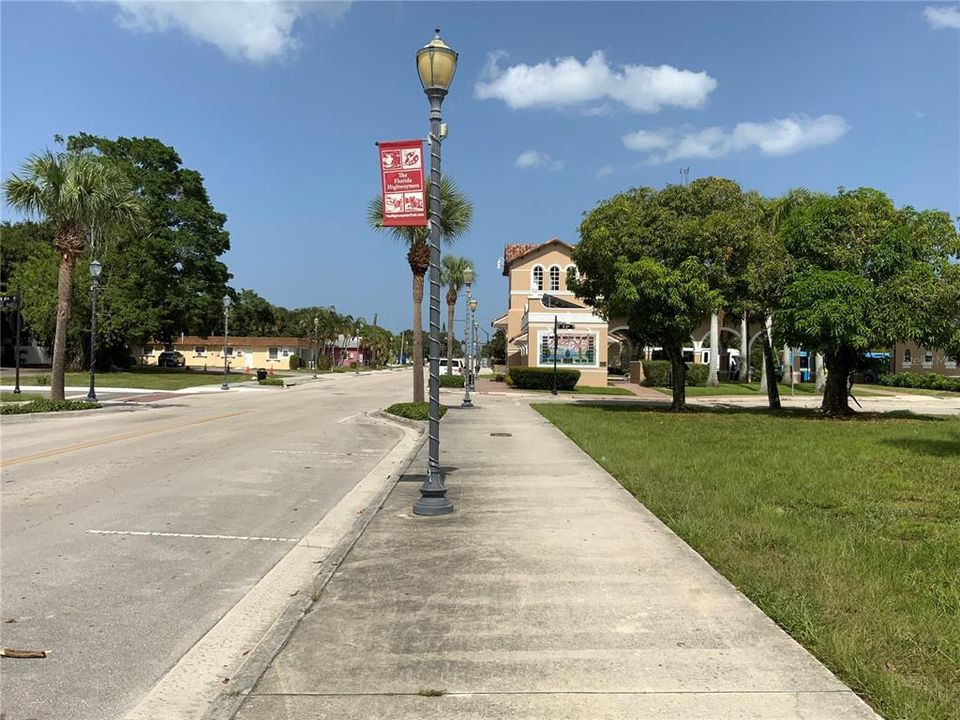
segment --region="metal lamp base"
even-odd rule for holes
[[[89,402],[95,402],[98,400],[97,399],[96,395],[92,393],[88,393],[88,394],[85,399]]]
[[[469,399],[464,399],[461,403],[461,408],[473,408],[474,406],[471,400]]]
[[[227,390],[229,389],[229,385],[227,383],[223,383],[221,386],[221,390]]]
[[[451,514],[454,509],[453,503],[443,495],[423,495],[414,503],[413,510],[414,514],[420,516],[441,516]]]

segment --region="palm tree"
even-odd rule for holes
[[[414,402],[424,402],[424,386],[422,364],[423,351],[422,316],[422,306],[424,278],[430,264],[429,226],[386,227],[382,225],[383,212],[382,197],[378,196],[371,200],[368,206],[367,219],[370,226],[377,230],[387,230],[392,237],[408,246],[407,259],[412,273],[413,325],[413,340],[412,355],[414,359],[413,390]],[[470,230],[473,213],[472,203],[448,176],[442,176],[440,187],[441,209],[439,223],[441,240],[450,244]]]
[[[472,264],[465,258],[447,254],[443,257],[441,263],[441,285],[447,285],[446,299],[448,307],[447,334],[447,363],[446,374],[452,374],[452,368],[455,307],[459,293],[464,284],[464,271]]]
[[[64,400],[64,383],[66,339],[74,272],[77,260],[86,248],[87,238],[94,229],[122,223],[139,224],[144,215],[142,203],[121,171],[95,155],[76,152],[46,152],[30,156],[22,166],[22,176],[13,173],[2,185],[7,202],[12,208],[50,223],[54,228],[54,247],[60,256],[57,311],[50,398],[54,400]]]

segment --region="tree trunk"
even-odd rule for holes
[[[65,357],[72,291],[73,275],[77,256],[72,253],[63,252],[61,258],[58,280],[58,295],[55,338],[53,356],[50,399],[56,401],[65,399]]]
[[[686,410],[685,399],[685,394],[686,376],[687,368],[682,355],[682,349],[678,346],[665,346],[664,349],[671,363],[672,375],[672,398],[671,411],[677,411],[681,412]]]
[[[766,388],[768,400],[768,408],[776,410],[781,409],[781,404],[777,379],[773,359],[773,350],[770,336],[767,329],[763,329],[760,334],[762,346],[764,367],[763,372],[766,379]]]
[[[826,381],[826,369],[823,354],[817,352],[815,359],[815,391],[820,394],[824,392]]]
[[[827,373],[821,410],[825,415],[833,417],[846,417],[854,414],[848,403],[849,386],[848,381],[856,360],[856,353],[848,348],[841,348],[838,352],[825,354]]]
[[[424,282],[424,274],[414,273],[413,278],[413,346],[412,350],[413,360],[413,402],[420,403],[425,401],[423,367],[423,351],[422,346],[423,342],[422,325],[422,306]]]
[[[448,299],[447,339],[447,363],[446,374],[452,375],[453,344],[454,338],[454,332],[453,332],[455,317],[455,303],[450,303]]]

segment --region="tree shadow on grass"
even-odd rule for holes
[[[932,439],[910,438],[886,439],[881,442],[886,445],[920,455],[929,455],[937,457],[948,457],[960,459],[960,434],[951,439]]]
[[[799,420],[812,420],[824,422],[860,422],[902,420],[910,420],[922,422],[941,422],[950,421],[949,417],[915,414],[907,410],[882,413],[874,412],[858,412],[846,418],[833,418],[825,416],[817,408],[783,408],[779,410],[772,410],[768,408],[748,407],[721,404],[709,406],[689,405],[684,411],[679,413],[671,410],[661,402],[638,401],[589,400],[586,399],[567,404],[579,407],[593,408],[613,413],[647,413],[680,416],[691,415],[728,415],[767,416],[777,418]],[[563,405],[550,405],[544,404],[545,407],[563,407]]]

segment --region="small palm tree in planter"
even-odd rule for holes
[[[126,176],[116,167],[95,155],[83,152],[45,152],[30,156],[22,166],[21,175],[15,173],[3,182],[3,190],[7,203],[13,208],[51,224],[54,228],[53,244],[60,257],[56,322],[50,400],[64,400],[66,346],[74,270],[78,259],[86,249],[88,236],[94,229],[120,224],[140,225],[144,218],[144,208]]]
[[[422,309],[424,278],[430,266],[429,226],[386,227],[382,226],[383,212],[382,197],[378,196],[371,200],[368,206],[367,219],[370,226],[377,230],[386,230],[393,238],[408,246],[407,259],[413,278],[412,295],[413,305],[413,345],[411,354],[414,360],[413,387],[413,402],[424,402],[424,383],[421,359],[423,355]],[[444,175],[441,180],[440,189],[441,212],[440,217],[440,234],[442,242],[451,243],[469,231],[472,220],[474,206],[449,176]]]

